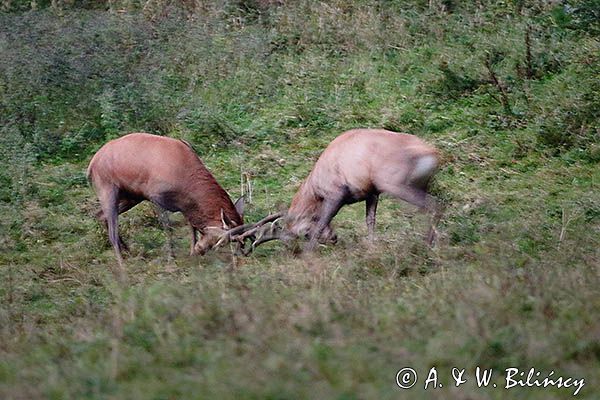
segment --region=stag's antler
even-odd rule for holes
[[[272,231],[276,227],[276,223],[282,219],[284,213],[278,213],[271,216],[260,221],[253,228],[248,230],[237,236],[232,237],[232,240],[240,240],[242,241],[248,238],[254,236],[258,231],[259,235],[259,239],[267,233]]]
[[[243,253],[246,255],[250,254],[250,252],[254,251],[257,246],[261,244],[272,240],[276,240],[281,238],[281,227],[276,224],[283,218],[278,218],[272,222],[268,225],[263,226],[258,236],[253,243],[249,251]]]
[[[273,223],[285,215],[285,212],[279,212],[270,215],[253,224],[246,224],[238,226],[227,231],[223,234],[219,240],[213,247],[215,248],[232,241],[236,241],[242,243],[246,239],[252,236],[257,232],[265,225],[269,223]]]
[[[260,225],[257,223],[255,227],[237,236],[231,238],[232,241],[238,241],[238,243],[243,243],[248,238],[255,237],[249,250],[240,249],[246,257],[253,252],[257,246],[265,242],[273,240],[280,239],[281,237],[282,228],[278,223],[283,220],[283,216],[280,217],[272,221],[268,221]]]

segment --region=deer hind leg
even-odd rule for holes
[[[334,200],[324,200],[321,209],[318,222],[317,223],[315,229],[313,229],[311,233],[309,242],[307,246],[306,245],[306,250],[310,251],[314,249],[319,239],[324,231],[329,225],[331,221],[343,205],[343,199],[338,199]]]
[[[102,210],[102,214],[99,213],[99,218],[104,221],[105,221],[108,231],[109,240],[115,251],[119,266],[122,266],[121,246],[118,231],[118,205],[119,201],[118,196],[118,189],[114,187],[110,187],[98,194]]]
[[[374,232],[376,220],[376,213],[378,202],[378,194],[371,194],[366,199],[366,222],[368,230],[368,240],[373,243],[374,237]]]
[[[124,213],[135,206],[141,202],[141,199],[127,198],[121,198],[118,202],[118,214]],[[103,210],[97,211],[96,218],[106,227],[104,228],[108,229],[108,222]],[[124,251],[128,251],[129,249],[125,242],[123,241],[121,235],[118,236],[119,244],[120,248]]]
[[[435,226],[441,217],[441,211],[434,197],[430,195],[423,189],[414,186],[385,184],[379,187],[381,191],[389,194],[396,198],[407,202],[417,207],[421,210],[428,213],[432,216],[430,227],[426,236],[426,242],[430,245],[434,242],[436,229]]]

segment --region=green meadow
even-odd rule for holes
[[[535,1],[385,0],[332,1],[222,0],[179,0],[47,1],[0,0],[0,399],[572,399],[576,387],[506,387],[506,369],[540,372],[536,379],[568,377],[586,382],[574,398],[597,399],[600,395],[600,6],[598,0]],[[130,132],[143,131],[188,140],[232,199],[247,194],[245,221],[252,222],[286,207],[328,142],[346,130],[361,127],[382,128],[416,135],[439,148],[443,160],[430,191],[445,207],[433,248],[422,241],[429,219],[411,206],[386,197],[379,203],[375,242],[366,240],[365,203],[345,207],[332,222],[340,239],[336,245],[320,245],[315,252],[298,254],[277,241],[262,245],[250,257],[235,257],[229,247],[203,256],[189,257],[189,230],[180,214],[166,214],[146,202],[120,216],[120,231],[131,249],[124,259],[125,279],[117,279],[115,256],[103,227],[93,218],[100,205],[84,174],[90,158],[105,142]],[[407,366],[418,372],[418,383],[408,390],[397,387],[396,373]],[[494,371],[490,385],[477,387],[475,368]],[[466,382],[456,388],[452,368],[465,369]],[[438,387],[423,387],[435,366]]]

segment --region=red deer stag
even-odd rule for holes
[[[258,233],[252,248],[267,241],[277,239],[288,240],[293,237],[304,237],[309,238],[308,250],[313,249],[317,242],[335,242],[337,237],[329,224],[342,206],[366,200],[366,220],[369,238],[373,239],[378,198],[380,194],[386,194],[414,205],[434,215],[426,241],[431,244],[434,238],[435,228],[440,212],[435,200],[427,192],[427,187],[438,166],[438,151],[432,146],[427,144],[416,136],[384,130],[368,129],[356,129],[344,133],[331,142],[322,154],[294,197],[281,228],[273,223],[233,237],[241,242],[249,235]]]
[[[100,202],[101,208],[96,217],[107,227],[109,239],[115,251],[119,264],[122,263],[121,250],[126,248],[118,233],[118,214],[125,212],[144,200],[148,200],[164,209],[174,212],[179,211],[185,216],[192,229],[192,237],[191,254],[203,254],[214,246],[228,230],[243,223],[243,199],[239,199],[234,205],[226,192],[218,183],[188,143],[181,140],[144,133],[132,133],[107,143],[94,155],[88,167],[87,174]],[[197,241],[196,232],[201,233],[201,239]]]

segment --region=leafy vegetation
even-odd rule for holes
[[[597,0],[477,2],[408,0],[386,1],[196,1],[132,0],[97,2],[3,0],[0,24],[0,398],[273,398],[515,398],[540,399],[573,397],[566,388],[477,388],[474,382],[452,388],[450,368],[532,368],[587,380],[578,397],[593,399],[599,395],[600,357],[600,199],[598,189],[600,150],[600,58]],[[446,206],[436,246],[430,250],[422,242],[426,219],[407,206],[385,199],[379,207],[376,244],[365,242],[364,205],[345,207],[334,221],[342,242],[299,258],[276,243],[262,246],[251,258],[233,258],[227,250],[194,259],[187,256],[189,233],[179,215],[170,216],[176,228],[171,236],[161,226],[155,208],[144,203],[120,217],[120,225],[131,250],[126,260],[127,282],[119,282],[111,272],[116,262],[103,230],[93,218],[98,205],[84,175],[88,159],[104,142],[130,131],[145,131],[188,139],[233,198],[241,194],[240,178],[254,188],[246,219],[252,221],[286,205],[322,150],[338,134],[353,127],[379,127],[416,134],[439,147],[445,160],[432,189]],[[393,383],[397,370],[409,365],[422,374],[436,365],[445,388],[422,391],[423,375],[415,388],[403,392]],[[176,259],[166,256],[170,240],[174,244]]]

